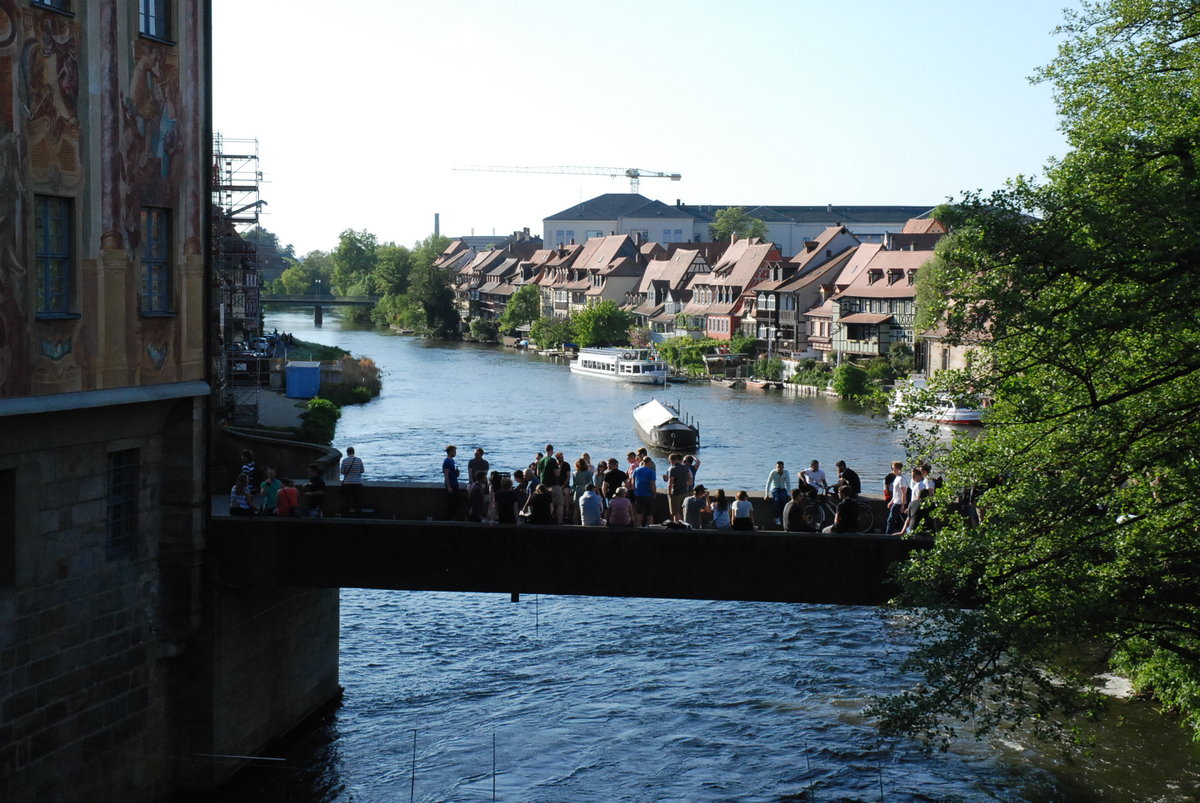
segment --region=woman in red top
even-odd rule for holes
[[[298,491],[296,489],[292,480],[286,477],[281,479],[282,486],[277,493],[277,505],[274,511],[275,516],[290,517],[294,517],[299,503]]]

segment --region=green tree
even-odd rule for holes
[[[469,330],[471,334],[475,339],[486,342],[491,342],[496,340],[499,331],[496,323],[482,318],[475,318],[470,321]]]
[[[419,306],[423,314],[423,331],[434,337],[444,339],[458,337],[460,317],[454,305],[454,293],[449,283],[449,276],[439,268],[429,263],[414,266],[411,276],[411,287],[408,298]]]
[[[408,248],[392,243],[387,243],[378,246],[376,250],[376,263],[372,273],[373,278],[372,287],[373,292],[383,295],[402,295],[409,290],[409,278],[412,266],[412,254]]]
[[[842,397],[847,397],[863,395],[867,391],[869,384],[869,377],[867,371],[849,362],[844,362],[834,368],[832,382],[832,389]]]
[[[519,328],[530,324],[541,317],[541,295],[538,286],[530,284],[523,286],[513,293],[498,321],[500,330],[509,336],[514,335]]]
[[[365,231],[348,230],[341,232],[338,245],[331,254],[333,265],[333,290],[338,295],[359,295],[368,294],[373,290],[371,277],[376,266],[378,244],[375,235]]]
[[[440,235],[430,235],[424,239],[415,243],[411,251],[411,259],[413,268],[431,266],[451,242],[450,238]]]
[[[743,207],[731,207],[717,211],[709,228],[711,236],[714,241],[743,239],[756,237],[764,240],[767,236],[767,229],[766,224],[763,220],[749,216]]]
[[[572,325],[575,337],[581,347],[628,345],[628,331],[635,321],[632,313],[620,307],[611,299],[606,299],[594,304],[590,304],[572,316]]]
[[[530,329],[530,338],[542,348],[559,348],[566,342],[571,341],[574,336],[571,318],[544,317],[532,322]]]
[[[753,355],[755,349],[756,339],[752,336],[739,331],[733,333],[728,343],[730,353],[737,354]]]
[[[875,707],[886,729],[944,739],[961,726],[976,734],[1019,726],[1052,735],[1068,716],[1098,704],[1090,678],[1109,668],[1129,676],[1140,691],[1153,693],[1200,738],[1200,479],[1200,266],[1200,2],[1107,0],[1067,13],[1058,57],[1037,76],[1052,85],[1072,150],[1037,182],[1020,177],[987,198],[971,194],[944,210],[952,233],[939,243],[933,268],[924,276],[929,319],[946,326],[951,342],[977,342],[978,356],[965,371],[938,374],[946,390],[994,399],[982,437],[960,440],[938,461],[946,480],[939,496],[948,503],[971,490],[977,497],[982,523],[973,528],[948,504],[934,548],[906,566],[904,603],[921,607],[911,621],[920,643],[905,667],[924,676],[924,683]]]
[[[320,295],[327,296],[331,294],[332,288],[331,283],[333,267],[329,254],[320,250],[309,252],[295,264],[284,271],[278,280],[269,287],[271,291],[293,296],[306,296],[318,291]]]

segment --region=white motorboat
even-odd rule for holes
[[[937,394],[930,403],[925,403],[914,406],[916,400],[912,397],[929,390],[925,379],[914,379],[897,386],[890,409],[913,419],[943,424],[978,426],[982,424],[983,411],[977,407],[960,405],[944,394]]]
[[[651,350],[636,348],[582,348],[575,360],[570,363],[570,369],[573,373],[618,381],[643,384],[665,384],[668,374],[668,369],[666,363],[655,358]]]
[[[693,451],[699,447],[699,428],[692,420],[685,421],[676,407],[653,399],[634,407],[633,414],[638,435],[647,445],[670,451]]]

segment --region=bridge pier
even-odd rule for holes
[[[314,305],[314,326],[320,327],[323,323],[323,307],[320,303]]]

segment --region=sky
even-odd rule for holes
[[[544,218],[598,194],[630,191],[626,177],[460,171],[461,166],[582,166],[680,173],[683,179],[642,178],[641,194],[668,203],[760,205],[935,205],[968,190],[994,190],[1016,174],[1040,175],[1049,158],[1066,152],[1049,86],[1029,83],[1032,72],[1055,56],[1064,0],[821,0],[608,0],[604,3],[537,0],[363,0],[343,5],[307,0],[213,0],[213,128],[227,138],[257,140],[266,203],[262,223],[299,254],[335,248],[342,230],[368,230],[381,241],[410,245],[432,233],[437,212],[444,235],[505,234],[527,227],[540,234]]]

